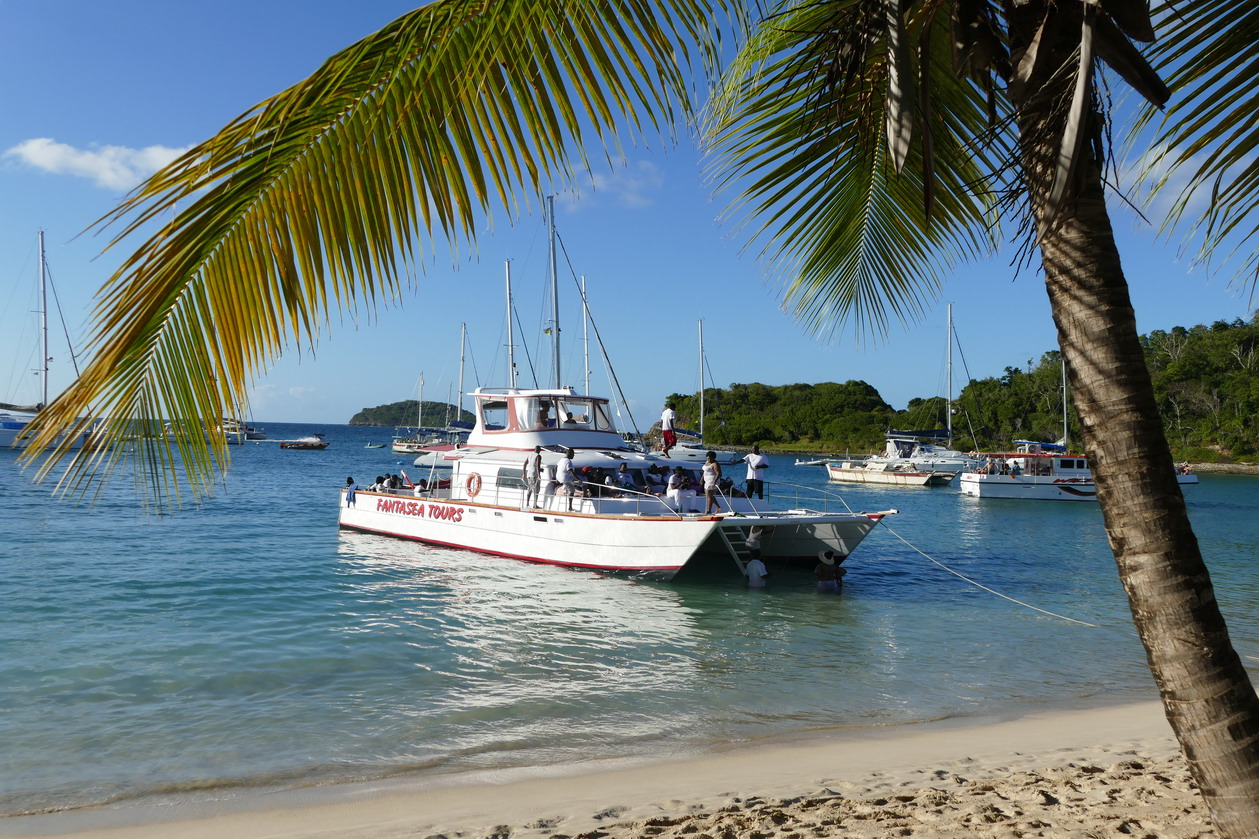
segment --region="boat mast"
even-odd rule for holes
[[[704,392],[705,388],[704,369],[703,332],[702,323],[702,317],[698,322],[699,348],[699,432],[701,443],[704,441]]]
[[[505,265],[506,291],[507,321],[508,378],[510,388],[516,388],[516,367],[514,358],[513,312],[511,288],[510,260],[506,260]]]
[[[42,409],[48,405],[49,355],[47,319],[47,287],[44,239],[44,233],[41,229],[38,234],[40,288],[41,322],[41,400],[38,408]]]
[[[549,255],[551,282],[551,293],[553,305],[552,318],[552,329],[553,359],[555,374],[555,385],[556,389],[562,388],[560,345],[560,337],[558,291],[558,282],[556,260],[554,206],[553,196],[548,196],[549,245],[550,249]]]
[[[417,409],[417,434],[419,429],[424,427],[423,418],[423,393],[425,381],[424,380],[424,374],[422,371],[419,377],[419,399]]]
[[[581,290],[583,317],[583,329],[584,363],[585,370],[583,394],[591,394],[590,382],[589,341],[588,325],[589,326],[588,308],[586,300],[586,278],[582,274],[581,281]]]
[[[952,444],[952,330],[952,305],[950,302],[947,307],[946,360],[946,411],[948,439],[950,449]]]
[[[464,363],[466,340],[466,323],[461,323],[461,350],[459,376],[459,392],[460,396],[456,413],[456,421],[462,421],[464,394]]]
[[[1069,450],[1068,439],[1068,419],[1067,388],[1066,367],[1065,354],[1062,355],[1062,368],[1061,372],[1062,380],[1063,420],[1063,431],[1062,440],[1064,448],[1064,453]]]

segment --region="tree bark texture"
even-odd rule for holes
[[[1100,165],[1091,146],[1085,145],[1077,179],[1063,208],[1051,219],[1047,206],[1072,87],[1084,5],[1006,0],[1014,63],[1020,61],[1043,21],[1047,21],[1038,46],[1041,73],[1014,79],[1009,90],[1019,124],[1021,162],[1043,261],[1046,284],[1089,459],[1096,481],[1107,534],[1141,639],[1169,721],[1219,832],[1226,837],[1259,837],[1259,700],[1233,647],[1185,507],[1139,340],[1134,313],[1105,204]]]

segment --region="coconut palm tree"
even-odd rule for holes
[[[313,342],[334,311],[360,312],[399,290],[400,265],[426,246],[468,244],[480,216],[498,210],[513,219],[537,198],[589,167],[595,154],[616,157],[620,137],[671,133],[697,114],[689,71],[714,65],[727,30],[742,41],[706,116],[715,176],[770,270],[786,278],[786,299],[809,328],[824,332],[837,317],[858,317],[876,331],[914,316],[939,284],[941,267],[986,251],[998,212],[1026,226],[1040,260],[1112,548],[1168,716],[1221,835],[1259,835],[1259,703],[1229,639],[1176,482],[1104,200],[1105,117],[1096,87],[1103,64],[1157,105],[1169,94],[1132,42],[1154,38],[1145,2],[1133,0],[782,0],[751,28],[737,0],[444,0],[421,8],[333,57],[309,79],[256,106],[142,186],[106,222],[122,222],[121,236],[153,230],[105,288],[99,309],[92,365],[38,420],[41,445],[52,447],[56,430],[108,417],[102,445],[71,460],[62,488],[90,492],[128,455],[160,503],[182,478],[199,493],[226,456],[221,440],[196,434],[167,438],[147,433],[155,417],[170,417],[182,428],[241,409],[251,377],[291,341]],[[70,452],[53,450],[45,471]]]

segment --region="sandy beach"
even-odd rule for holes
[[[750,746],[686,760],[615,768],[587,765],[546,777],[487,776],[404,781],[279,796],[282,800],[99,809],[10,819],[0,823],[0,835],[206,839],[222,837],[338,837],[352,839],[491,837],[495,839],[641,839],[645,837],[691,837],[695,839],[930,836],[1088,836],[1202,837],[1214,834],[1157,702],[1050,714],[984,725],[945,723],[859,733],[821,732],[811,741]]]

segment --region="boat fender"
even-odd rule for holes
[[[466,482],[466,486],[467,494],[470,499],[476,497],[480,492],[482,485],[482,479],[479,473],[471,473]]]

